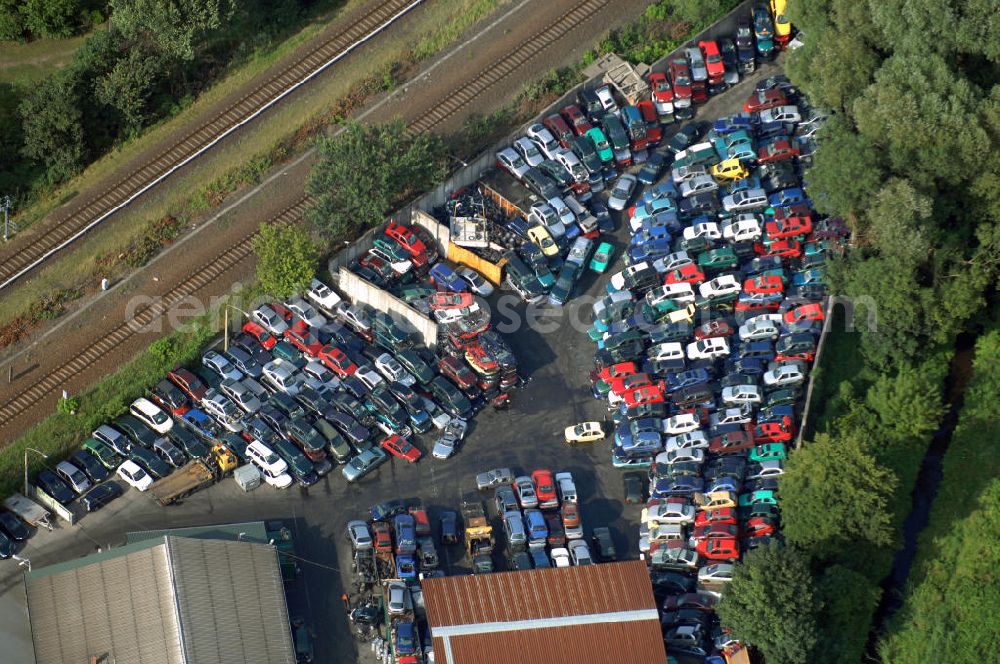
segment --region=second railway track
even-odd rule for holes
[[[425,0],[384,0],[377,3],[374,9],[300,59],[263,81],[226,110],[175,141],[155,159],[98,194],[60,223],[53,225],[33,242],[0,262],[0,290],[4,289],[164,180],[176,171],[190,163],[332,65],[375,36]]]
[[[100,362],[105,355],[139,333],[135,328],[148,324],[164,314],[171,305],[183,299],[221,277],[237,263],[251,254],[252,234],[197,268],[157,303],[140,310],[131,321],[125,321],[94,343],[92,347],[38,380],[0,407],[0,432],[10,422],[39,404],[69,379]],[[451,89],[433,110],[410,122],[408,126],[412,131],[428,131],[463,110],[463,104],[508,78],[521,66],[542,53],[599,10],[610,4],[612,0],[585,0],[533,34],[518,47],[489,67],[483,69],[464,83]],[[290,223],[300,220],[311,203],[311,197],[303,194],[274,220],[279,223]],[[449,103],[453,99],[466,100]]]

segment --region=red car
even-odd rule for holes
[[[295,319],[295,322],[283,334],[286,340],[302,352],[312,357],[317,357],[323,348],[323,344],[315,334],[311,332],[307,323],[301,319]]]
[[[671,79],[673,83],[673,94],[675,99],[680,100],[689,100],[692,98],[691,75],[687,59],[683,54],[670,59],[668,66]]]
[[[434,310],[440,310],[470,307],[474,302],[474,297],[472,293],[466,292],[451,292],[439,291],[430,296],[429,301],[430,308]]]
[[[755,442],[753,434],[749,431],[734,431],[710,438],[708,451],[713,454],[724,454],[744,451],[754,447]]]
[[[282,303],[272,302],[267,305],[287,322],[291,321],[295,314]]]
[[[732,561],[739,559],[739,547],[738,540],[734,537],[711,537],[697,542],[696,549],[697,553],[704,558],[710,560]]]
[[[777,353],[774,362],[779,362],[798,361],[810,363],[814,361],[815,357],[815,351],[808,351],[788,354]]]
[[[415,527],[416,536],[431,535],[432,533],[428,514],[425,508],[417,506],[407,508],[409,513],[414,519]]]
[[[610,383],[614,378],[637,373],[638,369],[634,362],[622,362],[604,368],[600,371],[599,378],[604,381]]]
[[[545,469],[540,469],[532,472],[531,477],[534,484],[537,498],[539,503],[539,507],[543,509],[559,507],[559,502],[555,486],[552,472]]]
[[[251,321],[249,321],[242,326],[242,331],[257,340],[263,348],[268,350],[272,349],[278,340],[260,325]]]
[[[561,108],[561,113],[569,125],[578,136],[584,136],[593,126],[581,109],[577,105],[571,104]]]
[[[626,391],[623,395],[624,400],[628,408],[644,404],[663,403],[665,399],[662,386],[658,384],[654,384],[633,389]]]
[[[764,313],[776,311],[780,308],[780,302],[769,300],[760,300],[742,299],[737,301],[735,307],[735,311],[745,313]]]
[[[743,284],[743,291],[749,294],[767,294],[780,293],[784,292],[784,283],[781,277],[777,275],[761,275],[759,276],[745,280]]]
[[[796,259],[801,256],[801,244],[796,240],[780,240],[770,244],[769,246],[759,242],[755,245],[755,249],[761,256],[775,256],[781,258]]]
[[[718,83],[723,80],[725,73],[725,67],[716,41],[701,41],[698,45],[702,53],[710,83]]]
[[[354,374],[357,370],[357,366],[346,354],[342,349],[332,344],[328,344],[321,349],[318,356],[321,362],[339,376],[343,378]]]
[[[673,116],[673,100],[674,94],[669,81],[665,73],[661,72],[653,72],[648,75],[648,80],[651,90],[651,99],[658,114],[665,116]]]
[[[800,152],[797,146],[793,145],[788,139],[782,138],[777,138],[759,148],[757,154],[757,160],[759,164],[778,162],[784,160],[799,156]]]
[[[473,389],[477,383],[476,377],[469,367],[460,359],[453,356],[447,356],[440,359],[438,363],[438,369],[440,373],[451,380],[463,390]]]
[[[614,378],[608,382],[612,393],[621,396],[626,391],[635,388],[653,384],[653,382],[648,374],[644,373],[637,373]]]
[[[821,305],[817,303],[813,303],[800,306],[785,313],[783,321],[786,325],[790,325],[810,321],[822,321],[824,318],[824,313]]]
[[[543,126],[547,127],[563,148],[569,148],[569,142],[574,138],[574,133],[560,114],[556,113],[552,113],[543,119]]]
[[[646,123],[646,135],[647,143],[651,146],[658,145],[662,139],[662,129],[659,122],[659,118],[652,100],[644,100],[637,103],[636,105]]]
[[[423,241],[409,227],[391,220],[384,233],[401,245],[411,256],[411,260],[416,268],[426,264],[428,257],[427,252],[427,248]]]
[[[705,275],[695,263],[690,263],[679,268],[669,271],[664,278],[664,284],[669,285],[679,283],[699,284],[705,280]]]
[[[710,524],[738,525],[736,513],[733,508],[713,508],[711,509],[698,512],[694,524],[695,528]]]
[[[207,387],[197,376],[187,369],[181,368],[177,368],[167,374],[168,378],[196,403],[199,403],[208,391]]]
[[[746,522],[745,531],[745,537],[768,536],[776,533],[776,526],[772,519],[765,517],[753,517]]]
[[[392,542],[391,528],[387,522],[377,521],[371,524],[373,535],[374,550],[378,553],[392,553],[393,549]]]
[[[698,541],[710,538],[736,538],[739,534],[738,525],[725,523],[709,522],[699,526],[695,526],[690,535],[690,538]]]
[[[743,109],[746,112],[757,112],[775,107],[788,105],[788,100],[784,93],[778,88],[771,88],[765,90],[753,92],[744,104]]]
[[[776,217],[774,221],[767,222],[765,227],[768,239],[774,240],[791,238],[799,236],[809,235],[813,231],[811,212],[803,216],[785,216],[780,219]]]
[[[733,327],[727,322],[723,320],[713,320],[705,323],[696,328],[694,332],[694,336],[696,340],[700,340],[718,337],[726,337],[732,335],[735,331]]]
[[[403,459],[410,463],[415,463],[421,456],[421,452],[407,440],[395,434],[393,434],[381,441],[380,446],[393,456]]]
[[[754,430],[754,435],[755,443],[759,444],[771,442],[787,442],[791,440],[795,432],[795,427],[794,423],[790,417],[784,417],[781,422],[770,422],[757,425]]]
[[[190,410],[191,405],[187,396],[176,384],[168,380],[162,380],[150,390],[150,399],[155,403],[175,417],[181,417]]]

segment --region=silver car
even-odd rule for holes
[[[628,174],[623,174],[618,180],[609,195],[608,203],[608,207],[613,210],[620,211],[624,210],[636,187],[637,179],[634,175]]]
[[[373,541],[370,529],[365,521],[357,520],[352,520],[347,523],[347,536],[352,545],[355,550],[364,550],[373,548]]]
[[[685,49],[690,63],[691,74],[693,81],[707,81],[708,77],[708,73],[700,49],[696,47],[689,47]]]
[[[465,434],[467,426],[465,421],[461,419],[455,418],[449,422],[435,444],[432,451],[432,457],[440,459],[447,459],[454,453]]]
[[[513,471],[509,468],[497,468],[481,473],[476,476],[477,490],[482,491],[504,484],[512,484],[514,480]]]
[[[527,476],[520,476],[514,479],[514,488],[519,503],[522,508],[532,508],[538,506],[538,500],[532,479]]]
[[[342,470],[342,474],[348,482],[352,482],[356,481],[376,468],[388,459],[387,454],[379,448],[373,447],[369,447],[354,457],[346,464]]]

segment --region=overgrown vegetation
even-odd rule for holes
[[[22,41],[39,38],[65,38],[82,32],[105,21],[105,13],[108,4],[99,0],[0,0],[0,41]]]
[[[647,7],[643,16],[637,21],[619,30],[614,31],[598,45],[601,54],[613,52],[634,63],[642,62],[651,63],[667,55],[696,34],[713,23],[738,5],[741,0],[661,0]]]
[[[946,654],[948,663],[969,664],[981,662],[985,653],[994,652],[1000,640],[1000,627],[995,618],[995,608],[1000,602],[1000,586],[994,581],[1000,560],[1000,459],[997,443],[998,425],[1000,421],[1000,332],[994,329],[977,341],[972,377],[965,393],[965,404],[943,461],[943,476],[926,528],[920,535],[917,555],[910,573],[911,581],[902,607],[890,623],[889,630],[880,642],[879,653],[883,662],[895,664],[915,664],[941,658]]]
[[[827,355],[817,387],[832,415],[817,417],[818,435],[790,460],[780,496],[787,539],[806,547],[817,593],[820,645],[808,658],[772,658],[762,646],[769,663],[817,661],[853,664],[862,658],[883,579],[889,574],[899,530],[908,512],[921,460],[946,410],[943,388],[958,334],[989,326],[987,305],[994,296],[1000,260],[1000,156],[988,148],[1000,140],[1000,35],[988,2],[942,3],[929,0],[794,0],[788,3],[790,19],[805,35],[805,47],[788,54],[787,72],[813,103],[838,112],[819,134],[820,149],[808,176],[810,196],[821,212],[846,218],[854,231],[853,251],[827,265],[832,289],[853,299],[858,334],[839,336],[838,348],[855,341],[856,351]],[[996,495],[952,534],[934,580],[915,591],[907,625],[881,649],[886,663],[928,660],[970,661],[994,649],[997,633],[986,630],[991,605],[975,585],[992,578],[996,557]],[[966,407],[979,414],[978,427],[987,431],[996,418],[996,395],[970,389]],[[971,510],[981,485],[954,478],[947,503]],[[976,441],[995,457],[995,434]],[[871,307],[876,307],[876,325],[864,324]],[[784,615],[786,607],[755,607]],[[994,563],[971,562],[980,555]],[[954,574],[964,562],[967,574]],[[978,540],[991,541],[989,552]]]
[[[283,298],[295,293],[304,291],[317,271],[320,255],[319,248],[302,226],[289,224],[263,224],[254,239],[252,245],[257,258],[256,274],[259,282],[264,291]]]

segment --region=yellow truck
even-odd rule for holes
[[[461,512],[464,523],[465,548],[473,563],[473,569],[475,573],[491,572],[493,568],[492,554],[495,544],[492,527],[489,523],[482,503],[478,501],[462,503]]]
[[[160,504],[165,506],[175,503],[199,489],[213,484],[217,478],[218,472],[213,466],[200,458],[189,462],[179,469],[167,476],[153,483],[149,491]]]

